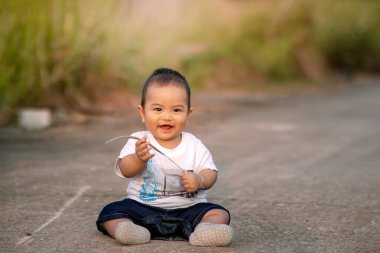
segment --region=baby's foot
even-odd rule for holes
[[[125,244],[141,244],[148,243],[150,240],[151,235],[150,234],[149,230],[141,226],[137,225],[130,221],[126,221],[128,222],[122,222],[117,225],[115,231],[115,239],[119,242]]]
[[[193,233],[190,235],[189,242],[191,245],[198,246],[226,246],[231,242],[233,235],[232,227],[228,225],[223,224],[200,223],[195,229]]]

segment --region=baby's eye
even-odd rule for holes
[[[163,110],[161,108],[157,107],[158,108],[153,108],[154,111],[161,112]]]
[[[174,108],[173,111],[176,112],[180,112],[183,111],[179,108]]]

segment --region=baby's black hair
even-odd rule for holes
[[[187,105],[189,110],[191,105],[190,100],[191,94],[190,87],[185,77],[177,71],[172,69],[166,68],[158,68],[153,72],[145,82],[142,91],[141,102],[141,106],[144,107],[145,105],[146,94],[148,89],[152,84],[156,84],[162,86],[166,86],[166,85],[174,83],[180,87],[181,87],[185,88],[187,95]]]

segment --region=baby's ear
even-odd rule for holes
[[[142,122],[145,123],[145,117],[144,108],[140,105],[138,105],[138,111],[140,115]]]
[[[190,107],[188,111],[188,116],[192,113],[194,109],[192,108],[194,107]]]

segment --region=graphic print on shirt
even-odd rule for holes
[[[184,189],[181,185],[181,179],[179,175],[180,174],[167,174],[166,172],[164,180],[164,195],[167,196],[180,196],[184,194],[185,193]],[[163,169],[164,172],[169,170],[167,169]]]
[[[147,167],[144,171],[142,175],[143,182],[140,189],[139,195],[140,199],[147,202],[154,201],[158,199],[159,183],[159,176],[160,172],[159,168],[156,168],[152,162],[152,159],[150,159],[147,165]]]
[[[143,173],[141,177],[142,181],[139,192],[139,196],[142,201],[149,202],[154,201],[158,199],[165,198],[173,196],[192,197],[184,189],[181,184],[181,179],[179,175],[182,171],[177,168],[161,168],[155,160],[155,158],[151,158],[148,162],[147,166]]]

